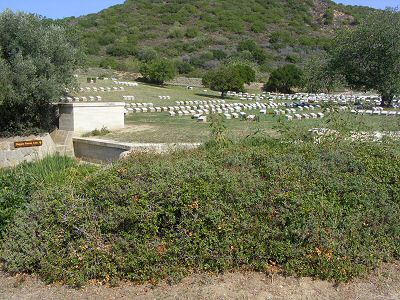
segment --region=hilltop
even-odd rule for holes
[[[235,60],[248,61],[256,66],[259,74],[269,73],[275,66],[287,63],[301,64],[311,53],[322,50],[328,46],[334,31],[343,26],[355,26],[371,8],[339,5],[329,0],[251,0],[247,1],[237,0],[195,0],[191,1],[171,0],[167,1],[155,0],[128,0],[123,4],[114,6],[97,13],[78,18],[69,18],[62,21],[70,25],[75,25],[90,57],[90,64],[94,66],[109,67],[125,70],[136,71],[140,61],[145,61],[157,55],[174,59],[181,73],[191,76],[201,76],[204,70],[211,69],[226,60]]]

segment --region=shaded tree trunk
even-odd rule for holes
[[[381,106],[384,107],[389,107],[391,104],[394,97],[394,95],[387,93],[381,93]]]

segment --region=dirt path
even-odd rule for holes
[[[47,286],[33,277],[24,277],[22,281],[20,277],[8,277],[0,272],[0,299],[115,299],[264,299],[283,299],[287,300],[302,299],[346,299],[378,300],[382,299],[393,300],[400,299],[400,262],[394,264],[386,265],[367,278],[359,279],[347,284],[336,285],[329,282],[304,278],[286,278],[279,276],[271,278],[259,273],[232,273],[219,276],[197,275],[187,278],[175,285],[161,284],[157,286],[145,285],[136,286],[131,284],[124,284],[115,288],[109,288],[101,286],[89,286],[80,290],[71,289],[63,286],[52,285]]]

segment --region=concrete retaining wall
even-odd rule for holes
[[[194,149],[201,145],[197,143],[189,144],[182,143],[174,144],[129,143],[125,143],[107,140],[92,138],[74,138],[73,140],[75,156],[83,160],[93,162],[102,162],[109,163],[132,155],[136,152],[145,152],[164,153],[170,151],[181,149]]]
[[[130,150],[132,148],[127,144],[121,143],[105,140],[90,138],[73,138],[74,152],[76,157],[83,160],[93,162],[111,162],[115,161],[119,159],[122,153]]]
[[[56,146],[49,134],[44,134],[39,136],[15,137],[4,139],[0,139],[0,168],[9,167],[13,167],[23,162],[30,162],[36,160],[41,159],[48,155],[56,154]],[[21,141],[26,141],[29,140],[42,140],[43,142],[42,146],[26,148],[22,148],[14,149],[14,142]]]

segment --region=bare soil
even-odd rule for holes
[[[344,299],[381,300],[379,299],[395,300],[400,299],[400,262],[392,264],[386,264],[365,278],[355,280],[349,283],[335,284],[335,283],[307,278],[300,278],[277,276],[269,277],[263,274],[253,272],[245,273],[238,272],[215,276],[204,274],[193,275],[174,285],[164,283],[154,286],[149,284],[143,285],[135,285],[131,283],[122,283],[117,287],[113,288],[99,285],[91,285],[81,289],[74,289],[59,285],[46,285],[34,276],[19,275],[11,277],[0,272],[0,299],[117,299],[283,299],[287,300],[304,299],[330,299],[335,300]]]

